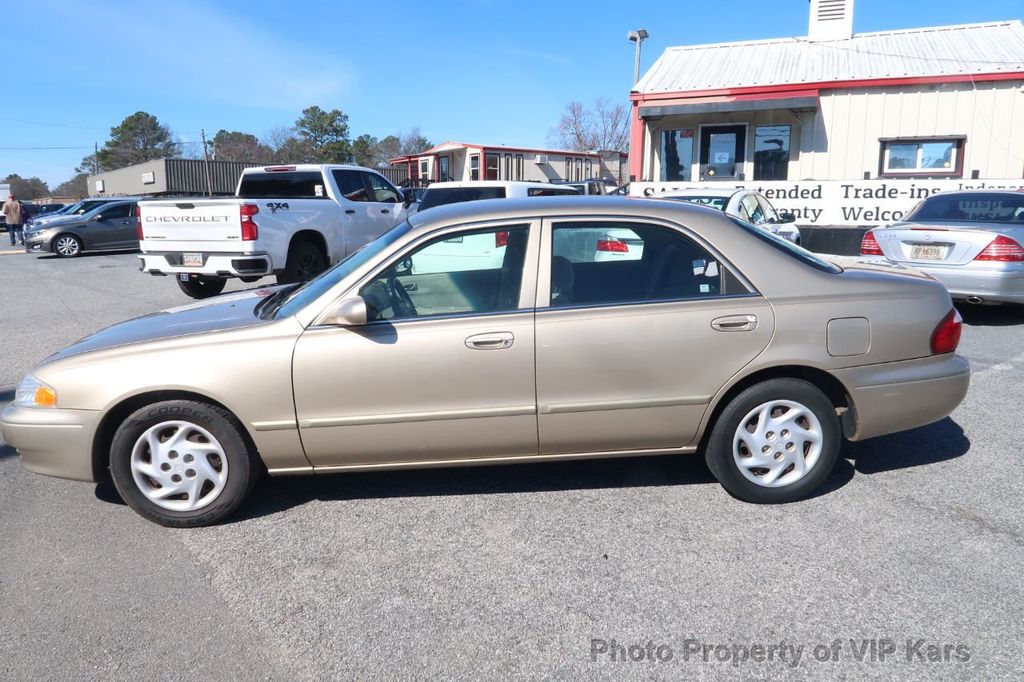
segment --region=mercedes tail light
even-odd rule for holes
[[[931,335],[931,350],[933,354],[944,354],[954,352],[958,346],[962,329],[962,318],[957,308],[952,308],[937,326]]]
[[[598,240],[596,250],[599,252],[608,252],[629,253],[629,246],[624,242],[612,239],[604,239]]]
[[[882,256],[884,255],[876,238],[872,230],[865,233],[862,239],[860,247],[860,254],[865,255]]]
[[[258,239],[258,227],[254,220],[254,216],[259,212],[258,206],[254,204],[242,204],[240,207],[240,213],[241,235],[243,241],[254,241]]]
[[[144,240],[144,236],[142,224],[141,213],[141,207],[136,203],[134,210],[134,218],[136,226],[137,237],[140,241]]]
[[[974,259],[980,261],[1015,262],[1024,262],[1024,249],[1018,242],[1011,238],[999,234],[995,239],[986,246]]]

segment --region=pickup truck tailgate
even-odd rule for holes
[[[139,204],[144,243],[149,241],[155,248],[159,242],[221,242],[224,248],[238,249],[242,240],[240,206],[243,202],[237,199],[206,199],[202,200],[146,201]]]

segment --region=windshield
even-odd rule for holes
[[[731,220],[755,237],[794,258],[821,271],[837,274],[842,272],[842,268],[831,262],[823,259],[811,252],[767,230],[758,227],[739,219],[730,216]]]
[[[719,210],[724,210],[729,197],[701,195],[686,195],[684,196],[670,196],[664,198],[679,201],[683,201],[704,206],[709,206]]]
[[[428,188],[420,205],[420,211],[434,207],[449,204],[488,199],[505,198],[506,194],[505,187],[460,187],[438,188]]]
[[[266,315],[279,319],[293,315],[325,293],[343,279],[376,256],[409,231],[411,227],[408,221],[404,221],[340,262],[330,269],[291,292],[275,310],[267,310]]]
[[[934,195],[926,199],[919,204],[905,217],[903,221],[932,221],[1024,224],[1024,194],[988,193]]]

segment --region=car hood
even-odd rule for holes
[[[79,215],[45,215],[37,218],[33,218],[33,221],[36,226],[51,226],[59,223],[64,224],[74,222],[84,222]]]
[[[125,321],[106,328],[82,339],[46,359],[46,363],[94,351],[135,344],[190,335],[252,327],[267,324],[271,321],[260,319],[255,313],[256,305],[274,290],[266,288],[260,288],[219,296],[212,299],[172,308]]]

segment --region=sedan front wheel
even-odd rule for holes
[[[110,469],[115,486],[127,504],[147,519],[168,527],[194,527],[217,523],[232,513],[247,497],[257,479],[259,468],[236,419],[222,408],[194,401],[177,400],[160,402],[141,408],[128,417],[116,432],[111,446]]]
[[[80,239],[70,234],[61,234],[54,240],[53,251],[58,257],[69,258],[79,256],[82,250],[82,243]]]
[[[747,388],[735,397],[721,413],[709,437],[705,455],[710,470],[729,493],[742,500],[757,503],[784,503],[804,498],[819,487],[834,467],[841,445],[840,425],[835,409],[828,397],[812,383],[798,379],[773,379]]]

